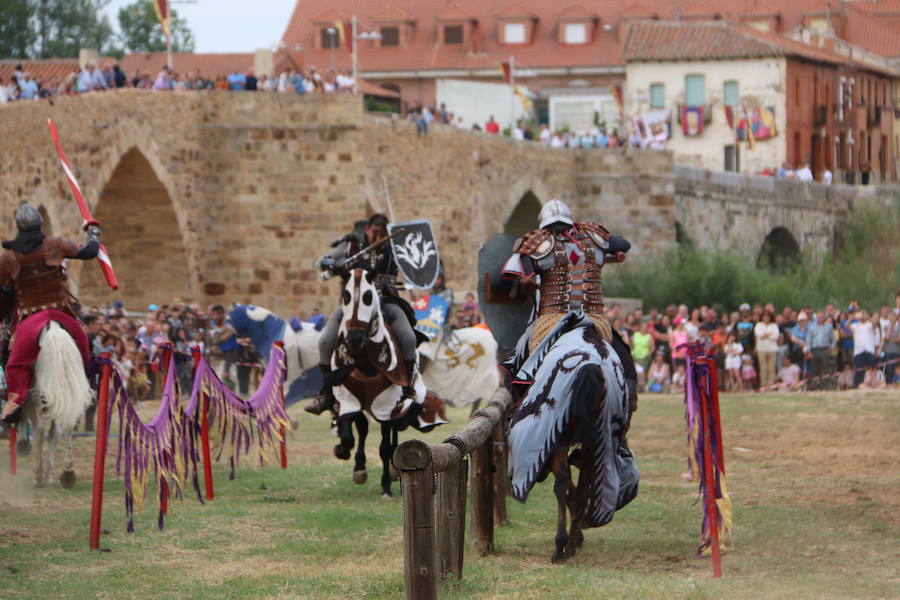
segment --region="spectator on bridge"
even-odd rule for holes
[[[826,167],[825,168],[822,175],[822,183],[826,185],[831,185],[833,180],[833,174],[831,170]]]
[[[597,148],[606,149],[609,145],[609,138],[604,130],[600,129],[597,134],[595,140],[595,144]]]
[[[166,65],[164,65],[156,78],[152,87],[153,91],[170,91],[172,88],[172,73],[170,68]]]
[[[81,74],[78,80],[77,91],[80,92],[98,91],[106,89],[106,80],[102,72],[98,70],[96,61],[89,61],[85,69]]]
[[[26,71],[22,79],[19,80],[19,100],[29,100],[38,98],[39,88],[37,83],[31,76],[30,72]]]
[[[796,176],[797,180],[806,183],[814,181],[813,173],[808,162],[807,162],[797,171]]]
[[[247,69],[245,77],[245,89],[248,91],[258,91],[258,79],[255,75],[255,70],[251,67]]]
[[[490,134],[497,135],[500,133],[500,129],[499,125],[495,120],[493,115],[490,115],[489,119],[485,126],[485,131]]]
[[[860,166],[860,183],[863,185],[868,185],[869,183],[871,172],[871,167],[868,162],[863,162]]]
[[[246,90],[247,78],[245,74],[236,70],[226,77],[230,91],[242,91]]]

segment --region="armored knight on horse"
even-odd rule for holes
[[[508,360],[501,365],[509,374],[509,381],[518,399],[510,425],[510,467],[514,497],[523,503],[534,484],[552,471],[555,477],[554,489],[559,506],[554,562],[564,562],[583,543],[582,528],[602,526],[612,519],[614,512],[636,497],[639,474],[624,438],[636,403],[636,373],[628,347],[611,327],[604,310],[600,273],[604,263],[622,261],[631,244],[594,222],[575,222],[569,208],[559,200],[550,200],[539,214],[539,228],[516,240],[511,254],[485,282],[485,300],[496,303],[536,296],[531,321]],[[570,463],[580,469],[577,490],[571,476]],[[566,510],[571,514],[571,531],[566,532]],[[581,445],[570,455],[570,447]]]
[[[39,211],[26,202],[17,210],[15,217],[18,233],[15,239],[1,243],[6,250],[0,257],[0,278],[3,326],[9,333],[16,332],[6,365],[7,402],[0,416],[4,421],[12,420],[16,411],[28,401],[29,418],[35,426],[38,436],[38,485],[46,484],[49,467],[41,464],[41,443],[44,435],[49,435],[54,423],[57,431],[68,434],[92,400],[84,369],[90,357],[88,339],[78,320],[79,304],[67,289],[64,263],[66,259],[90,260],[98,257],[100,229],[96,224],[88,224],[86,231],[87,240],[84,246],[63,238],[45,236],[42,231],[43,220]],[[39,406],[35,406],[30,396],[34,379],[39,393]]]
[[[390,326],[398,344],[406,372],[408,384],[403,386],[403,400],[415,398],[414,382],[417,372],[417,338],[413,326],[415,320],[412,308],[397,292],[397,268],[389,242],[387,217],[381,214],[374,214],[363,227],[356,227],[353,232],[343,237],[333,249],[320,258],[317,264],[320,269],[332,275],[336,274],[347,278],[353,268],[361,268],[370,274],[381,299],[381,307],[385,320]],[[322,390],[315,402],[305,408],[307,412],[318,415],[334,406],[335,399],[332,388],[331,362],[337,343],[339,328],[344,315],[342,305],[332,314],[322,332],[319,342],[320,366],[324,381]]]

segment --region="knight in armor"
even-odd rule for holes
[[[0,418],[6,419],[24,403],[32,384],[34,363],[40,351],[40,334],[50,321],[56,321],[72,336],[86,365],[91,355],[88,339],[78,320],[79,304],[67,289],[64,261],[68,259],[90,260],[98,257],[100,228],[90,224],[86,229],[86,243],[82,246],[72,241],[58,237],[45,237],[42,231],[43,220],[38,210],[25,202],[14,214],[18,232],[15,239],[1,242],[5,251],[0,257],[0,291],[7,302],[14,299],[15,307],[7,318],[15,327],[14,340],[6,367],[7,387],[7,402]]]
[[[409,376],[409,384],[403,387],[403,399],[415,398],[413,383],[416,373],[416,351],[417,340],[413,327],[415,322],[413,309],[397,292],[397,269],[389,242],[374,246],[386,238],[389,220],[382,214],[374,214],[363,227],[355,227],[354,231],[339,239],[335,247],[317,261],[317,268],[347,278],[351,269],[362,268],[374,275],[374,283],[380,295],[383,317],[393,331]],[[339,306],[329,319],[319,338],[320,369],[323,375],[323,388],[315,401],[304,409],[308,412],[318,415],[332,407],[335,401],[331,383],[331,358],[336,347],[340,324],[343,318],[343,307]],[[369,247],[374,247],[348,264],[348,260]]]
[[[530,332],[529,348],[532,352],[565,316],[573,312],[579,312],[589,317],[601,338],[611,344],[622,362],[632,412],[636,406],[636,390],[637,376],[630,350],[618,332],[611,327],[604,309],[601,274],[605,256],[628,252],[630,244],[625,238],[613,235],[601,225],[593,222],[575,222],[568,206],[555,198],[545,205],[539,214],[539,229],[527,233],[516,241],[512,255],[503,266],[494,282],[496,288],[514,284],[537,288],[536,313]]]

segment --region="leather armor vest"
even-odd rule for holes
[[[557,315],[580,310],[591,316],[599,316],[605,313],[601,277],[604,251],[608,246],[608,231],[595,223],[577,223],[567,232],[559,235],[544,229],[531,232],[522,238],[522,245],[515,250],[532,258],[537,272],[540,276],[540,301],[537,315]]]
[[[17,309],[20,320],[41,310],[52,309],[60,310],[75,316],[78,312],[73,306],[75,300],[67,290],[67,277],[62,265],[66,253],[78,248],[73,243],[61,238],[46,238],[39,248],[34,251],[24,254],[10,250],[5,253],[3,261],[9,272],[16,291]]]

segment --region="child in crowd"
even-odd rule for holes
[[[671,390],[674,393],[683,393],[685,389],[686,374],[685,373],[685,363],[681,362],[676,365],[676,370],[672,377]]]
[[[741,373],[743,346],[737,340],[733,333],[728,335],[726,343],[724,347],[725,356],[725,367],[727,374],[727,381],[726,390],[733,392],[737,392],[741,390]]]
[[[837,386],[839,390],[847,390],[853,388],[854,380],[854,372],[852,366],[848,363],[846,363],[837,378]]]
[[[863,382],[858,386],[862,389],[882,389],[886,387],[885,379],[883,373],[879,368],[872,366],[867,369],[865,373]]]
[[[757,375],[751,355],[747,353],[744,353],[741,358],[742,363],[741,372],[741,376],[744,392],[749,392],[755,390],[755,382]]]
[[[135,405],[139,405],[149,394],[151,383],[143,364],[142,355],[139,351],[132,351],[128,354],[130,365],[130,373],[128,378],[127,389],[129,396]]]

